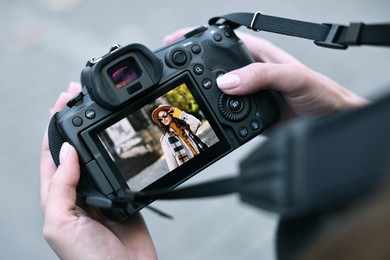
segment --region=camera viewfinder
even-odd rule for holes
[[[135,58],[130,57],[114,65],[107,70],[110,79],[116,88],[119,89],[133,82],[139,78],[142,74],[142,73],[134,59]]]

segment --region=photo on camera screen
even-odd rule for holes
[[[185,83],[182,83],[170,91],[117,122],[98,134],[100,140],[131,190],[139,191],[153,183],[157,180],[194,158],[220,141]]]

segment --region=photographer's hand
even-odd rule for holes
[[[282,98],[278,101],[282,109],[282,119],[289,118],[293,116],[316,116],[331,113],[341,109],[350,108],[360,106],[368,103],[368,101],[346,89],[327,77],[310,69],[289,54],[265,40],[246,33],[237,32],[237,35],[241,38],[252,54],[256,62],[234,71],[232,71],[218,78],[217,83],[221,90],[228,94],[235,95],[242,95],[249,94],[264,89],[272,89],[282,93]],[[184,28],[165,37],[165,43],[169,43],[176,40],[190,29]]]
[[[46,131],[42,145],[41,158],[41,205],[45,216],[44,229],[44,234],[45,238],[51,247],[61,259],[157,259],[156,252],[152,241],[142,217],[138,214],[121,223],[101,222],[93,218],[83,210],[76,206],[76,189],[80,175],[80,171],[77,152],[73,147],[66,143],[62,147],[60,155],[61,164],[57,169],[51,157],[48,144],[48,137]],[[62,93],[51,112],[53,113],[62,109],[72,96],[81,89],[78,85],[73,84],[69,89],[67,93]]]

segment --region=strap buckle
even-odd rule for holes
[[[345,44],[352,45],[360,45],[360,37],[362,30],[365,25],[365,24],[360,22],[358,23],[350,23],[346,34],[344,40]]]
[[[253,28],[256,20],[259,15],[263,15],[263,13],[259,11],[256,11],[253,16],[249,27],[248,28],[248,29],[252,29],[253,31],[258,32],[261,30],[259,29],[257,29]]]
[[[345,28],[345,26],[337,24],[332,24],[324,23],[323,25],[331,26],[330,27],[330,29],[327,36],[326,36],[325,40],[321,41],[314,41],[314,43],[318,46],[335,49],[347,49],[348,47],[348,45],[343,43],[339,43],[335,41],[339,38],[341,31],[341,29]]]

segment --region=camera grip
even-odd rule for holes
[[[248,52],[244,50],[243,44],[232,43],[231,41],[223,43],[216,43],[212,39],[207,39],[202,42],[202,46],[204,50],[202,55],[202,59],[207,67],[211,71],[217,70],[222,68],[226,71],[231,71],[237,69],[250,63],[254,61],[252,57]]]
[[[49,148],[53,159],[57,167],[58,165],[59,167],[60,161],[59,157],[62,144],[65,142],[62,137],[57,127],[56,122],[56,117],[57,113],[52,116],[48,128],[48,130]]]

